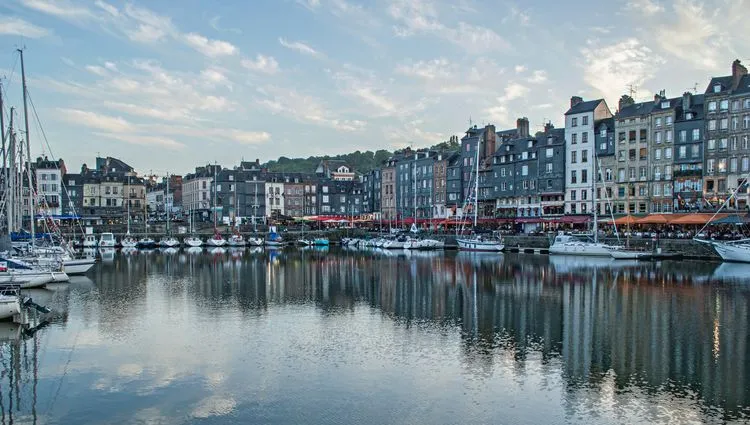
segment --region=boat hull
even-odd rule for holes
[[[469,239],[457,239],[458,250],[481,252],[500,252],[504,249],[504,245],[502,242],[494,241],[481,241]]]
[[[612,250],[610,253],[611,257],[618,260],[647,260],[651,259],[651,254],[645,252],[641,252],[624,250]]]
[[[206,241],[206,245],[210,247],[222,247],[226,245],[227,244],[226,240],[222,239],[215,239],[211,238]]]
[[[598,257],[612,257],[612,252],[617,248],[607,245],[598,243],[576,242],[566,242],[564,243],[560,243],[552,244],[549,249],[549,254],[562,255],[595,256]]]
[[[96,262],[97,261],[93,258],[89,259],[77,259],[65,260],[63,263],[64,270],[66,274],[71,275],[81,275],[86,273],[93,267]]]
[[[17,296],[7,296],[3,295],[5,296],[0,296],[0,320],[4,320],[9,319],[16,315],[20,313],[20,303]]]
[[[722,259],[723,261],[732,262],[750,263],[750,243],[728,243],[713,241],[704,241],[698,240],[699,242],[711,244],[716,252]]]

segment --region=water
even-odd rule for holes
[[[49,325],[31,335],[21,336],[13,325],[4,324],[0,346],[0,423],[79,424],[211,424],[215,423],[324,424],[359,424],[720,423],[750,419],[748,320],[750,266],[683,262],[655,264],[613,263],[608,260],[535,256],[351,252],[331,251],[228,252],[221,254],[161,253],[121,255],[108,258],[86,277],[49,289],[32,291],[33,299],[54,309]]]

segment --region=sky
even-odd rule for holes
[[[703,93],[711,75],[728,75],[734,58],[750,64],[750,34],[743,24],[750,20],[750,0],[629,0],[572,2],[479,0],[152,0],[148,1],[82,0],[3,0],[0,4],[0,74],[7,106],[23,107],[17,48],[24,48],[31,111],[30,134],[32,154],[63,158],[71,171],[93,163],[97,155],[118,157],[145,174],[188,173],[197,166],[215,162],[230,167],[244,160],[345,153],[354,151],[429,146],[463,133],[470,124],[494,124],[499,128],[513,128],[518,117],[528,116],[533,132],[549,121],[560,127],[571,96],[606,99],[613,110],[620,96],[632,90],[637,100],[647,100],[662,89],[672,98],[694,89]]]

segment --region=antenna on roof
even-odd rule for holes
[[[629,96],[635,100],[635,96],[637,95],[638,90],[638,86],[633,84],[629,84],[627,87],[628,87]]]
[[[693,93],[697,93],[697,91],[698,83],[696,82],[693,87],[688,88],[687,90],[692,90]]]
[[[469,118],[469,128],[471,128],[473,124],[473,122],[471,116]]]

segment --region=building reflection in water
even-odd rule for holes
[[[368,308],[404,327],[418,327],[425,323],[460,332],[466,372],[487,376],[498,361],[510,360],[521,373],[530,357],[539,358],[542,365],[559,364],[569,396],[570,409],[574,410],[578,392],[595,393],[638,391],[677,399],[696,393],[702,408],[720,408],[725,419],[747,414],[748,398],[748,302],[750,291],[742,277],[750,277],[750,266],[679,262],[649,263],[616,262],[608,259],[456,253],[400,253],[376,251],[302,250],[265,251],[248,249],[207,253],[181,252],[175,255],[144,254],[120,255],[110,264],[99,267],[95,279],[100,294],[96,308],[108,310],[108,315],[99,315],[103,330],[109,329],[114,337],[128,330],[128,324],[141,308],[148,308],[148,292],[156,285],[176,299],[188,298],[207,319],[231,308],[245,315],[264,315],[271,305],[313,305],[324,315],[350,314],[357,308]]]

